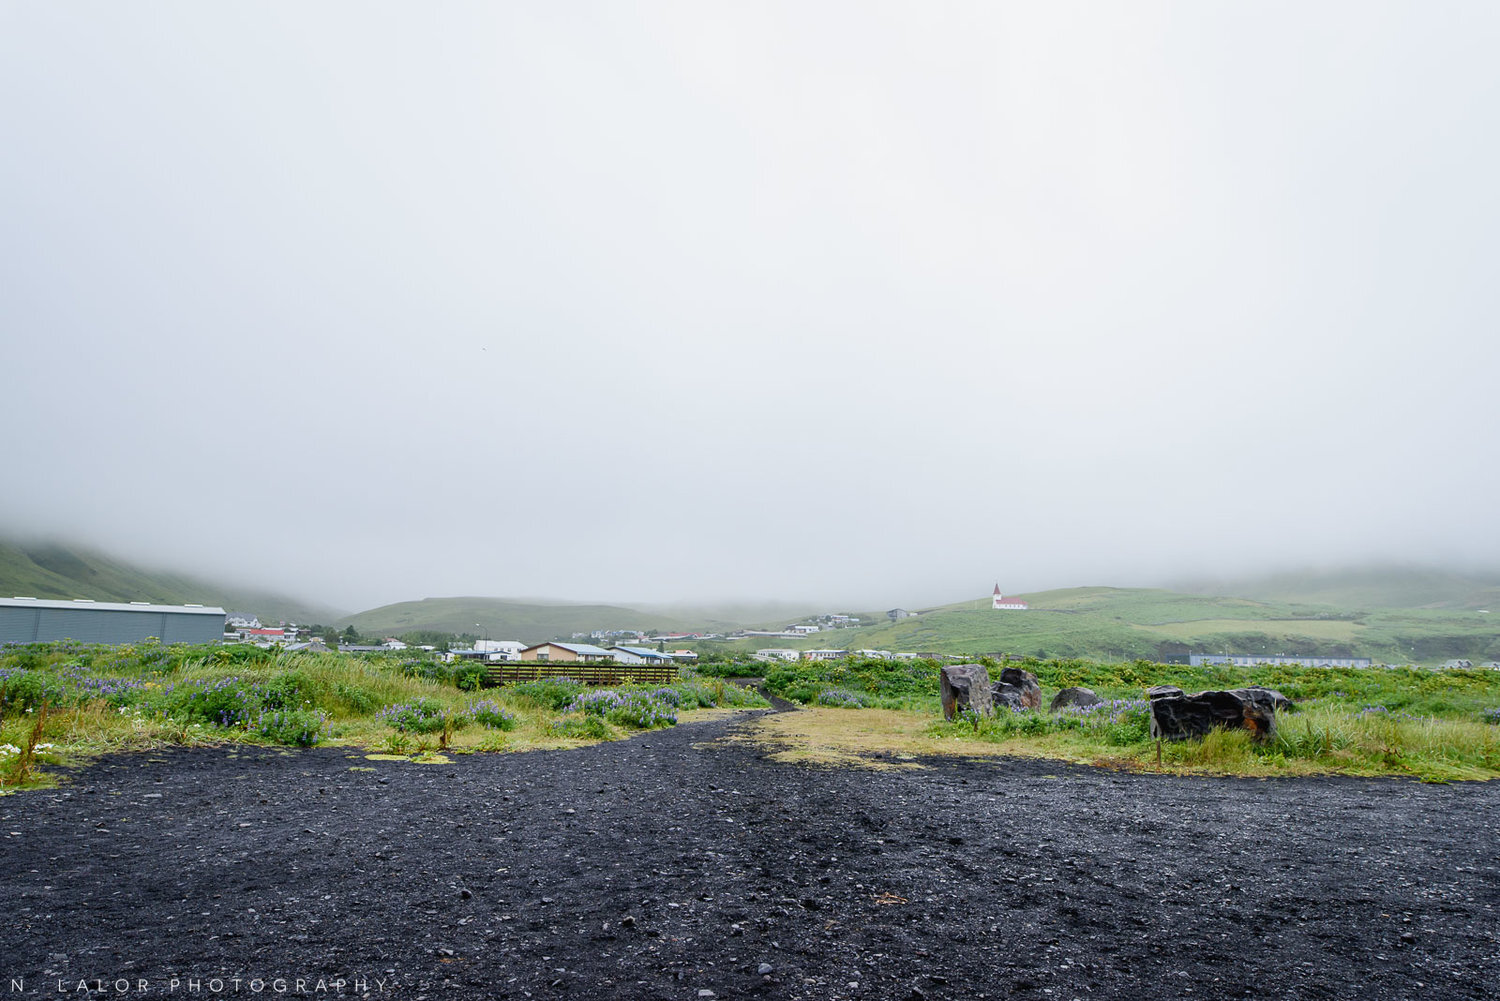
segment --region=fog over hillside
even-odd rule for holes
[[[538,4],[75,4],[9,4],[0,15],[0,240],[5,534],[73,539],[134,560],[358,609],[434,595],[539,595],[607,603],[801,602],[869,609],[1076,585],[1236,579],[1307,567],[1411,563],[1469,573],[1500,568],[1494,372],[1499,371],[1500,131],[1492,126],[1500,90],[1500,8],[1483,4],[1340,3]]]

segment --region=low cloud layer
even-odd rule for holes
[[[0,527],[85,539],[133,556],[355,606],[455,593],[660,601],[738,596],[898,604],[1085,583],[1136,584],[1317,563],[1393,560],[1497,566],[1497,286],[1500,14],[1490,5],[1333,4],[969,4],[322,5],[12,4],[0,18],[0,294],[6,439]]]

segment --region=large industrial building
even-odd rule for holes
[[[86,643],[113,644],[138,642],[153,637],[164,643],[205,643],[219,640],[223,636],[226,614],[222,608],[196,605],[160,605],[143,602],[114,603],[85,600],[60,601],[29,598],[0,599],[0,645],[69,640]]]
[[[1372,667],[1372,660],[1368,658],[1312,656],[1230,655],[1190,654],[1187,662],[1192,666],[1221,665],[1252,667],[1262,665],[1285,666],[1364,668]]]

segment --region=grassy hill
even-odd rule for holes
[[[1361,656],[1392,663],[1431,663],[1457,657],[1479,661],[1500,659],[1500,618],[1469,609],[1399,608],[1346,609],[1322,604],[1181,593],[1167,590],[1095,587],[1058,590],[1022,596],[1032,606],[1027,611],[993,611],[988,597],[929,610],[899,622],[883,620],[869,627],[821,632],[799,640],[757,641],[753,646],[823,647],[962,654],[1007,653],[1048,657],[1139,658],[1153,659],[1194,652],[1227,652],[1235,654]]]
[[[1432,664],[1451,658],[1500,661],[1500,581],[1430,569],[1387,567],[1291,574],[1193,587],[1192,592],[1141,588],[1083,587],[1026,595],[1028,611],[992,611],[988,596],[924,611],[899,623],[888,622],[882,613],[852,610],[869,624],[861,628],[820,632],[797,640],[736,641],[725,646],[742,651],[765,646],[860,648],[963,654],[1005,653],[1057,657],[1154,659],[1192,652],[1364,656],[1383,662]],[[85,548],[59,543],[24,543],[0,539],[0,594],[44,598],[210,604],[258,615],[264,620],[349,625],[370,636],[429,630],[535,642],[601,629],[726,632],[745,625],[778,626],[800,620],[805,610],[772,602],[719,607],[655,606],[648,608],[475,597],[433,598],[384,606],[350,616],[279,595],[214,585],[180,574],[145,569]]]
[[[662,632],[706,629],[704,624],[619,606],[554,603],[481,597],[444,597],[390,604],[340,619],[336,624],[341,628],[350,624],[364,636],[398,635],[409,631],[432,630],[453,633],[480,633],[494,639],[509,639],[532,643],[571,636],[575,632],[621,629],[654,630]]]
[[[227,611],[250,612],[265,621],[329,622],[342,613],[289,597],[248,589],[236,589],[208,583],[176,573],[146,569],[86,548],[56,542],[28,543],[0,539],[0,595],[56,599],[90,598],[102,601],[146,601],[170,604],[196,603],[224,607]]]
[[[1183,590],[1202,594],[1237,595],[1261,600],[1325,605],[1349,609],[1393,608],[1412,609],[1500,609],[1500,575],[1467,575],[1438,569],[1393,565],[1289,572],[1266,576],[1186,585]]]

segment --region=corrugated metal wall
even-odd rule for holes
[[[23,608],[0,606],[0,643],[27,643],[36,641],[41,609],[34,608]]]
[[[0,643],[52,642],[67,639],[88,643],[114,644],[136,642],[155,637],[166,643],[206,643],[222,639],[224,621],[222,616],[212,614],[90,609],[21,608],[0,606]]]

